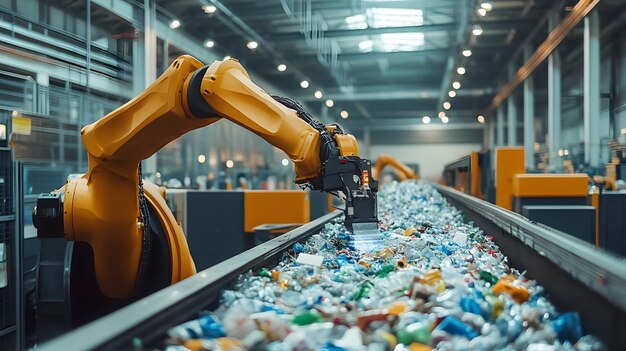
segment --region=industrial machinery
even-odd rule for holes
[[[193,275],[196,271],[183,231],[166,204],[164,190],[142,179],[141,161],[149,157],[171,141],[191,130],[207,126],[224,118],[249,130],[286,153],[294,163],[297,183],[314,189],[331,193],[345,200],[345,224],[356,234],[377,230],[377,211],[376,194],[379,184],[371,175],[371,161],[359,158],[356,138],[344,133],[338,125],[324,125],[314,120],[300,104],[288,98],[270,95],[254,84],[242,66],[234,58],[205,65],[191,56],[181,56],[172,63],[162,76],[138,96],[100,120],[83,128],[81,135],[88,154],[89,167],[87,173],[72,178],[59,190],[40,196],[33,217],[40,239],[67,239],[70,243],[64,256],[57,258],[64,262],[59,281],[45,277],[56,285],[63,282],[64,296],[59,307],[66,315],[65,321],[75,326]]]
[[[394,168],[396,177],[399,181],[403,181],[409,179],[419,179],[419,176],[408,166],[394,157],[390,155],[386,154],[381,154],[377,159],[374,167],[372,170],[374,179],[379,179],[385,167],[390,166]]]

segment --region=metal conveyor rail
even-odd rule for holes
[[[328,222],[341,215],[342,211],[335,211],[231,258],[205,270],[179,283],[157,292],[126,307],[41,345],[37,351],[53,351],[133,349],[133,339],[140,337],[142,342],[153,342],[155,338],[163,336],[168,328],[189,319],[195,318],[197,312],[216,302],[222,289],[227,288],[239,275],[259,266],[279,259],[281,254],[294,244],[318,232]]]
[[[510,265],[521,271],[526,270],[529,278],[537,280],[547,291],[552,302],[562,311],[576,311],[580,313],[585,331],[600,338],[612,349],[619,349],[626,344],[626,269],[626,260],[605,251],[596,248],[592,245],[577,238],[543,225],[535,223],[520,215],[446,186],[438,185],[438,190],[470,220],[494,238],[503,253],[508,257]]]

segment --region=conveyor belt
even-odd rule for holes
[[[580,313],[586,331],[603,339],[611,349],[617,349],[626,343],[626,284],[626,263],[615,256],[598,251],[591,245],[565,234],[531,222],[521,216],[447,187],[439,186],[438,190],[470,220],[494,237],[502,252],[509,257],[510,264],[520,270],[527,270],[530,278],[538,280],[546,289],[557,306],[563,310],[574,310]],[[340,215],[338,210],[206,270],[176,285],[163,290],[110,315],[43,345],[40,350],[90,350],[130,348],[136,336],[145,344],[150,344],[162,337],[166,329],[188,319],[194,318],[200,310],[214,306],[221,290],[225,288],[240,274],[256,267],[270,266],[293,244],[319,231],[325,223]]]
[[[597,249],[587,242],[545,226],[534,223],[522,216],[448,187],[438,186],[438,190],[456,207],[478,226],[493,237],[503,254],[508,257],[510,265],[521,271],[527,270],[527,276],[540,282],[550,295],[551,299],[560,310],[567,311],[579,311],[585,332],[598,336],[612,349],[621,349],[626,343],[626,279],[626,261],[612,254]]]

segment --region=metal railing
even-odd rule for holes
[[[112,111],[124,103],[122,99],[111,99],[66,88],[54,86],[41,86],[31,77],[0,70],[0,106],[16,110],[52,116],[64,121],[83,125],[93,122]]]
[[[0,6],[0,35],[5,43],[18,44],[11,41],[19,40],[22,46],[27,46],[27,49],[67,62],[83,67],[87,67],[87,43],[85,38],[79,35],[21,15],[6,8]],[[130,58],[92,42],[89,49],[90,63],[90,69],[106,75],[120,79],[128,80],[132,79],[132,65]]]

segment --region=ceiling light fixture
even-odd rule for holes
[[[470,57],[472,55],[472,51],[468,49],[462,51],[462,55],[465,57]]]
[[[234,161],[229,159],[229,160],[226,161],[226,167],[229,168],[229,169],[234,167]]]
[[[287,67],[285,64],[280,64],[277,66],[277,70],[281,72],[282,72],[286,71]]]
[[[457,81],[456,81],[452,83],[452,87],[455,89],[457,89],[457,90],[461,88],[461,83]]]
[[[314,93],[315,98],[320,99],[324,96],[323,95],[322,91],[318,90]]]
[[[247,47],[251,50],[257,49],[259,44],[255,41],[251,41],[247,43]]]
[[[347,119],[349,117],[349,113],[346,111],[344,110],[340,112],[340,116],[344,119]]]
[[[482,8],[479,8],[477,11],[478,14],[483,17],[486,16],[487,12],[488,11]]]
[[[440,111],[438,114],[438,116],[440,119],[446,116],[445,112],[444,111]]]
[[[300,86],[305,89],[309,87],[309,82],[306,80],[304,80],[300,82]]]
[[[475,36],[479,36],[483,34],[483,30],[480,26],[476,25],[474,27],[473,25],[472,34]]]
[[[169,27],[172,29],[176,29],[180,27],[181,23],[179,20],[175,19],[170,22]]]
[[[446,102],[443,103],[443,105],[444,109],[449,110],[451,108],[451,104],[450,103],[446,101]]]
[[[230,58],[232,57],[228,55],[223,58],[224,61],[232,59]]]
[[[445,117],[441,118],[442,123],[447,124],[449,122],[449,118],[447,116],[443,116]]]
[[[335,102],[331,99],[327,99],[329,100],[326,100],[325,105],[326,103],[326,106],[330,108],[333,107],[334,103]]]
[[[429,124],[431,120],[429,116],[425,116],[422,118],[422,122],[425,124]]]
[[[208,14],[212,14],[216,12],[217,10],[216,6],[210,5],[204,5],[203,8],[204,12]]]
[[[449,97],[454,98],[456,96],[456,92],[453,90],[452,90],[448,92]]]
[[[487,10],[487,11],[491,11],[493,9],[493,5],[491,3],[487,2],[483,2],[481,5],[481,8]]]
[[[211,40],[207,40],[206,42],[205,40],[204,46],[208,48],[212,48],[215,44],[215,42]]]
[[[486,121],[485,120],[484,116],[480,115],[477,118],[478,122],[481,124],[482,124]]]
[[[466,69],[463,67],[458,67],[457,69],[457,73],[460,75],[464,75],[466,73]]]
[[[282,165],[286,167],[287,166],[289,165],[289,160],[285,158],[283,158],[281,162]]]

